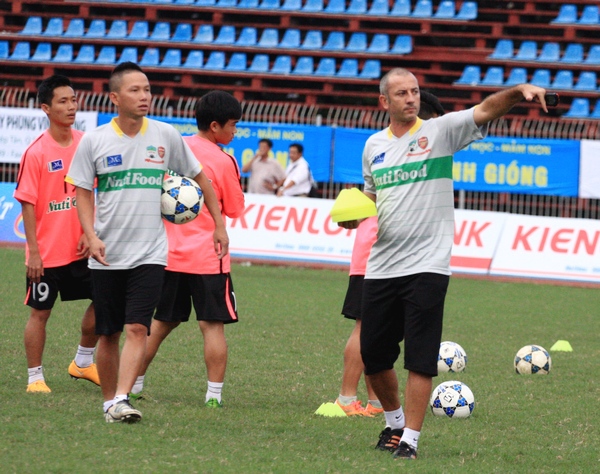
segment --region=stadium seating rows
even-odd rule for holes
[[[564,118],[589,119],[600,119],[600,99],[596,101],[595,107],[590,114],[590,100],[587,98],[574,98],[569,109],[562,117]]]
[[[598,5],[585,5],[583,8],[580,16],[578,16],[578,12],[577,5],[573,4],[563,4],[560,8],[559,12],[556,18],[551,21],[552,24],[574,24],[596,26],[600,26],[600,16],[599,11],[600,9]]]
[[[578,43],[568,43],[561,54],[561,45],[557,42],[546,42],[542,44],[538,55],[538,45],[536,41],[531,40],[523,41],[515,53],[514,41],[510,39],[500,39],[496,44],[494,50],[488,57],[489,59],[502,60],[508,60],[538,62],[561,63],[577,64],[582,63],[592,65],[600,65],[600,45],[596,44],[591,46],[585,55],[583,44]]]

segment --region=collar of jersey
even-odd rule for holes
[[[120,128],[116,121],[116,117],[111,120],[111,125],[116,133],[121,137],[125,135],[123,131]],[[143,123],[139,133],[143,136],[146,132],[148,127],[148,119],[145,117],[143,117]]]
[[[417,117],[415,124],[411,128],[409,131],[409,134],[412,135],[420,128],[423,120]],[[391,139],[395,137],[395,136],[392,131],[390,125],[387,130],[389,140],[390,139]]]

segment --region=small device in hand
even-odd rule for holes
[[[550,107],[556,107],[559,103],[560,99],[559,94],[553,92],[549,92],[545,94],[544,98],[547,106]]]

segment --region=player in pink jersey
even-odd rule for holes
[[[83,133],[71,128],[75,120],[78,104],[70,81],[67,77],[55,75],[43,80],[38,91],[38,99],[49,120],[49,128],[30,145],[22,156],[14,197],[21,203],[26,240],[27,293],[25,304],[31,307],[29,319],[25,328],[24,340],[29,374],[27,392],[51,392],[45,381],[42,364],[42,359],[46,338],[46,325],[59,292],[63,301],[91,299],[91,281],[86,259],[88,246],[77,216],[74,187],[65,183],[64,179],[78,144]],[[68,372],[74,379],[82,378],[100,384],[93,356],[98,338],[95,334],[95,315],[92,303],[83,315],[80,341],[76,356],[69,366]]]
[[[204,340],[204,357],[207,370],[208,386],[204,403],[209,407],[223,407],[221,396],[227,362],[228,351],[223,325],[238,322],[236,302],[230,272],[230,255],[218,259],[213,250],[212,238],[214,223],[205,207],[197,219],[184,225],[166,224],[169,247],[168,258],[162,295],[152,323],[144,364],[131,394],[131,398],[140,398],[146,372],[164,339],[182,322],[188,321],[193,304]],[[236,132],[236,125],[242,113],[240,104],[234,97],[224,91],[212,91],[201,98],[196,108],[196,119],[199,133],[185,139],[200,162],[216,193],[224,223],[227,217],[236,218],[244,212],[244,197],[240,183],[240,173],[236,160],[221,149],[218,144],[226,145],[232,141]]]
[[[365,377],[365,384],[367,389],[368,403],[364,408],[357,398],[357,390],[359,382],[364,370],[364,366],[360,352],[360,344],[362,289],[367,263],[371,248],[377,239],[377,217],[371,217],[363,221],[358,227],[353,249],[350,270],[350,280],[342,311],[343,315],[349,319],[355,319],[356,323],[344,349],[344,368],[340,393],[335,403],[340,406],[347,416],[372,416],[383,412],[381,405],[369,381]],[[424,120],[444,115],[444,110],[436,96],[425,91],[421,91],[421,107],[419,113],[419,117]]]

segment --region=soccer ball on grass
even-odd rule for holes
[[[171,176],[163,181],[161,199],[161,214],[166,220],[175,224],[183,224],[191,221],[197,217],[201,211],[204,200],[202,191],[198,184],[193,180],[189,178],[178,176]]]
[[[433,414],[437,416],[446,416],[452,418],[466,418],[470,416],[474,409],[475,405],[474,395],[468,386],[459,381],[447,381],[439,384],[433,391],[430,400],[431,409]]]
[[[515,370],[517,374],[548,374],[551,368],[552,363],[550,354],[542,347],[538,345],[526,345],[519,350],[516,355],[514,361]]]
[[[440,348],[438,358],[438,372],[461,372],[465,369],[467,362],[467,356],[465,351],[459,344],[449,341],[445,341],[440,344]]]

